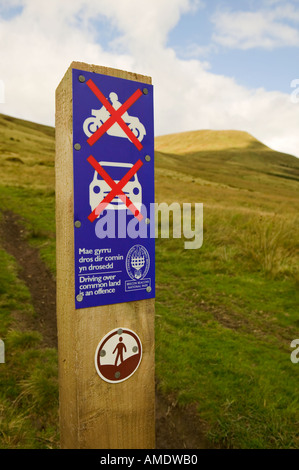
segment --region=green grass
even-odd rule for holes
[[[56,448],[59,442],[58,417],[58,391],[57,368],[57,353],[56,349],[42,348],[41,343],[42,337],[36,330],[20,330],[20,317],[33,318],[34,312],[30,295],[25,285],[18,279],[16,261],[3,250],[0,250],[1,319],[0,324],[0,334],[5,344],[5,363],[0,365],[0,448],[18,449],[23,448]]]
[[[160,267],[157,273],[156,332],[157,357],[156,368],[162,390],[166,393],[174,393],[182,405],[197,403],[199,413],[209,426],[209,437],[216,444],[231,447],[254,448],[299,447],[298,418],[298,400],[296,390],[299,371],[290,361],[290,340],[295,337],[298,330],[298,310],[299,292],[295,291],[293,280],[267,278],[261,273],[252,273],[241,265],[233,275],[230,270],[217,273],[211,271],[210,261],[204,251],[195,254],[187,250],[182,250],[179,240],[165,241],[159,240],[158,244],[157,263]],[[274,433],[275,428],[280,432]]]
[[[290,342],[298,336],[299,323],[298,316],[299,291],[298,178],[299,159],[274,152],[244,133],[202,131],[157,138],[156,169],[156,202],[202,202],[204,206],[204,242],[200,250],[185,250],[182,239],[158,239],[156,243],[156,266],[157,284],[156,307],[156,371],[159,387],[165,393],[175,397],[182,406],[195,404],[207,430],[211,445],[234,448],[299,448],[298,415],[298,384],[299,366],[290,361]],[[42,348],[40,335],[35,331],[19,331],[14,323],[12,312],[22,312],[30,316],[34,314],[29,293],[23,283],[18,280],[16,262],[1,250],[1,303],[0,336],[6,341],[7,363],[0,366],[1,379],[0,396],[1,424],[0,447],[57,447],[57,351]],[[39,249],[41,256],[55,276],[55,206],[54,183],[54,129],[0,116],[0,130],[2,145],[0,201],[3,210],[9,209],[22,216],[27,232],[28,242]]]

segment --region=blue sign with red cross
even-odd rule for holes
[[[77,309],[146,299],[155,297],[155,227],[154,204],[154,130],[153,107],[153,86],[136,81],[96,73],[73,69],[72,73],[73,93],[73,169],[74,215],[75,303]]]

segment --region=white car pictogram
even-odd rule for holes
[[[91,211],[94,211],[96,208],[111,191],[111,187],[96,170],[93,179],[89,187],[89,200]],[[123,192],[135,206],[137,210],[141,211],[142,199],[142,189],[136,173],[122,189]],[[100,161],[99,163],[114,181],[117,184],[125,175],[133,165],[129,163],[110,162]],[[123,201],[116,195],[111,202],[106,206],[106,210],[123,210],[128,208]]]

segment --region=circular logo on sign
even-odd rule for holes
[[[142,347],[141,342],[136,333],[126,328],[118,328],[111,331],[100,341],[95,354],[95,365],[97,372],[102,379],[110,383],[118,383],[128,379],[128,378],[132,376],[139,366],[142,355]]]
[[[134,245],[129,251],[126,258],[126,269],[129,276],[132,280],[141,280],[145,277],[148,272],[150,264],[150,257],[148,252],[144,246],[140,245]]]

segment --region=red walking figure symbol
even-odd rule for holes
[[[119,342],[116,346],[113,352],[113,354],[117,351],[115,363],[114,365],[117,366],[118,359],[120,358],[120,363],[124,362],[123,361],[123,351],[127,352],[126,346],[122,343],[123,339],[122,337],[119,338]]]

